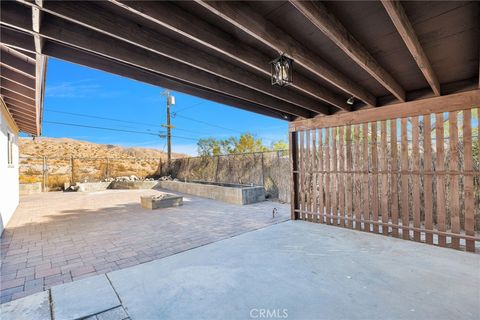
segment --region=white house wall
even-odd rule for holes
[[[12,127],[7,120],[7,116],[1,108],[0,110],[0,158],[0,234],[3,233],[4,228],[6,227],[19,203],[19,162],[18,139],[18,134]],[[13,165],[9,165],[8,162],[7,148],[8,142],[7,131],[14,135],[13,152]]]

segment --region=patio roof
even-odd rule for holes
[[[2,43],[0,47],[0,98],[7,111],[20,131],[33,135],[41,135],[41,119],[45,84],[46,56],[32,52],[32,53],[6,46]],[[5,37],[8,41],[8,34],[1,33],[2,42]]]
[[[1,42],[8,47],[20,49],[28,55],[37,53],[58,58],[269,116],[289,120],[305,119],[334,115],[393,104],[400,108],[407,102],[479,89],[479,5],[474,2],[306,2],[288,1],[208,2],[204,1],[184,2],[62,2],[38,1],[1,2]],[[282,52],[294,60],[293,84],[286,88],[270,86],[270,62]],[[352,96],[354,100],[353,106],[346,103]]]

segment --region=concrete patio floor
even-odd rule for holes
[[[480,255],[473,254],[329,226],[299,221],[288,221],[213,243],[151,262],[58,286],[51,288],[51,297],[45,292],[2,305],[2,319],[38,319],[34,315],[48,315],[51,309],[54,319],[76,319],[84,317],[91,319],[158,319],[262,319],[261,315],[280,319],[478,319],[480,315]]]
[[[107,191],[87,193],[66,193],[58,192],[37,194],[22,197],[18,208],[1,237],[1,252],[0,295],[2,303],[46,290],[52,286],[136,265],[171,255],[183,251],[289,219],[289,205],[269,201],[245,206],[232,205],[212,200],[185,195],[183,207],[155,210],[149,210],[140,208],[140,195],[155,194],[156,190],[107,190]],[[272,211],[274,207],[278,208],[278,214],[272,220]]]

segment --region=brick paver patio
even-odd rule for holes
[[[15,299],[47,289],[55,285],[94,275],[101,274],[150,261],[289,219],[289,205],[273,202],[266,202],[245,206],[231,205],[212,200],[185,195],[183,207],[150,211],[141,208],[139,204],[140,195],[156,193],[156,190],[109,190],[95,193],[45,193],[26,196],[22,197],[18,208],[1,239],[1,303]],[[276,217],[272,219],[272,211],[275,206],[278,210]]]

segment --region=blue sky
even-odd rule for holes
[[[85,67],[55,59],[49,57],[43,119],[43,137],[65,137],[98,143],[128,146],[137,146],[164,149],[166,140],[153,135],[108,131],[96,129],[53,124],[48,122],[60,122],[154,133],[166,130],[159,126],[166,122],[165,98],[160,95],[164,89]],[[172,113],[176,113],[171,123],[178,128],[173,130],[172,135],[179,136],[172,138],[172,151],[196,155],[196,139],[204,137],[226,138],[233,135],[238,136],[243,132],[251,132],[263,140],[264,144],[269,145],[274,140],[287,140],[287,122],[263,116],[181,93],[173,92],[177,104],[172,107]],[[86,117],[67,113],[86,115],[102,118],[111,118],[121,120],[125,122]],[[215,127],[191,120],[190,119],[213,124],[224,128]]]

